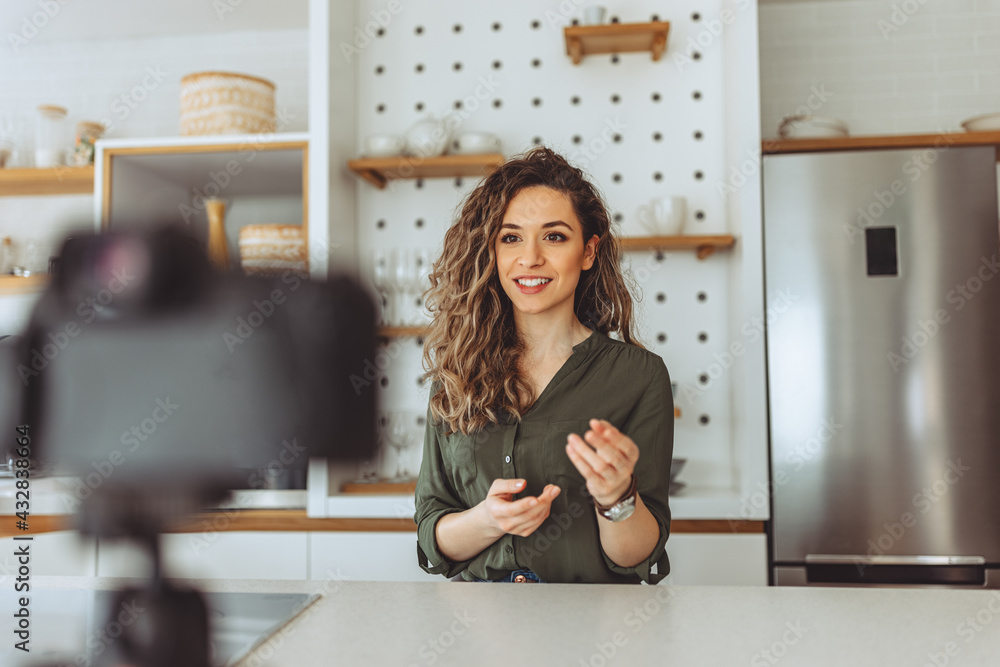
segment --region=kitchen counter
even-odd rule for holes
[[[816,588],[622,586],[608,585],[512,585],[338,581],[332,572],[326,582],[196,581],[203,590],[214,592],[318,592],[324,596],[239,664],[265,667],[347,665],[569,665],[757,665],[861,666],[910,665],[995,665],[1000,654],[1000,592],[941,590]],[[75,588],[100,589],[125,583],[110,579],[39,577],[33,581],[35,590]],[[44,614],[33,617],[33,640],[38,648],[57,631]],[[14,594],[6,585],[0,593],[0,614],[10,610]],[[0,657],[12,656],[10,640],[0,647]]]

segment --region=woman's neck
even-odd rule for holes
[[[580,322],[575,313],[570,312],[570,317],[548,317],[544,315],[522,315],[516,318],[517,330],[526,346],[524,359],[538,361],[551,358],[566,358],[572,354],[572,348],[587,339],[593,332]]]

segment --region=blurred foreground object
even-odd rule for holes
[[[370,296],[350,279],[337,277],[326,283],[311,282],[291,273],[266,279],[213,272],[203,249],[181,231],[165,227],[159,231],[71,237],[62,246],[60,270],[38,302],[21,340],[3,348],[1,408],[5,437],[13,438],[16,425],[29,426],[34,462],[57,461],[61,470],[82,477],[93,491],[78,509],[80,528],[85,534],[136,539],[150,552],[154,573],[150,587],[121,592],[120,600],[139,599],[155,610],[114,644],[120,654],[107,660],[143,666],[208,666],[206,613],[201,595],[165,583],[159,560],[158,534],[169,522],[223,499],[229,489],[241,486],[239,469],[260,468],[277,459],[289,467],[305,467],[310,456],[350,461],[371,456],[375,447],[375,388],[351,384],[375,353],[375,310]]]

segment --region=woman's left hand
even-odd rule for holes
[[[590,419],[590,429],[582,437],[572,432],[567,439],[566,451],[571,461],[586,480],[588,490],[598,504],[605,506],[613,504],[628,490],[635,465],[639,457],[639,449],[635,443],[606,420]]]

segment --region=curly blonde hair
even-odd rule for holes
[[[507,160],[467,195],[458,217],[445,234],[442,254],[433,265],[425,302],[433,318],[423,347],[423,380],[430,379],[437,388],[429,403],[434,420],[445,423],[449,433],[471,434],[499,421],[505,411],[519,420],[536,398],[529,383],[518,373],[519,359],[525,347],[515,328],[512,305],[498,278],[494,246],[509,203],[522,189],[541,185],[566,195],[582,225],[584,243],[595,235],[599,237],[594,265],[582,273],[574,296],[574,311],[583,324],[606,335],[615,332],[622,341],[642,347],[633,334],[633,303],[629,288],[635,281],[620,268],[620,243],[611,228],[607,208],[598,190],[585,178],[584,173],[548,147],[538,147]]]

